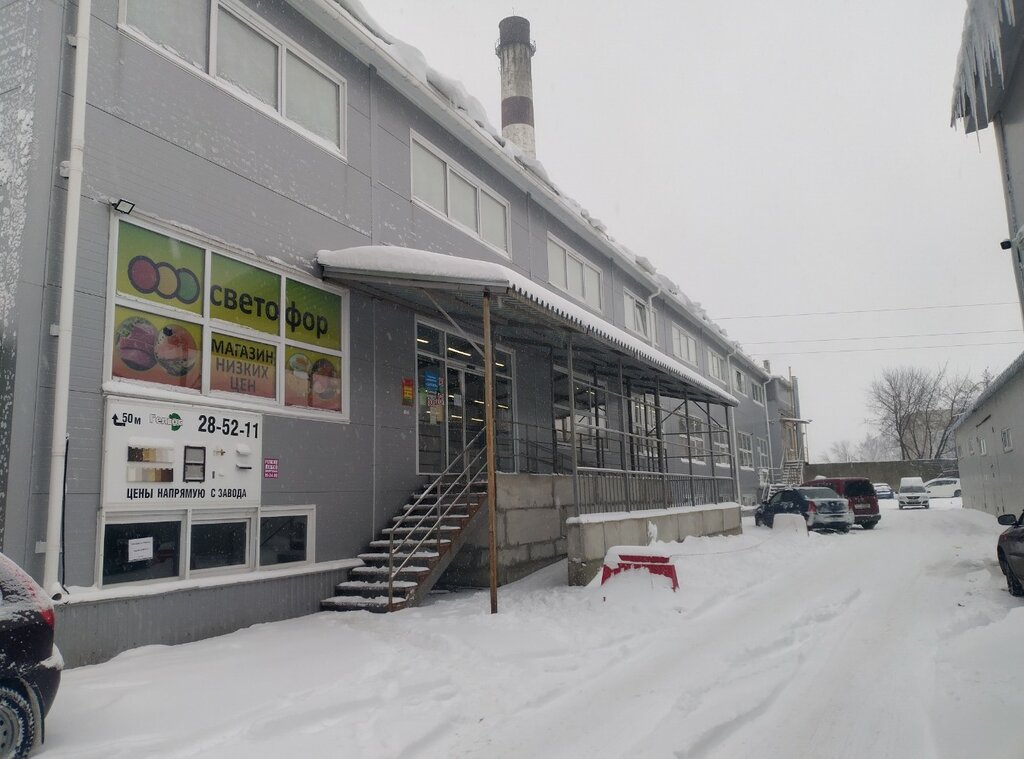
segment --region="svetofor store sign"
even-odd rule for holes
[[[290,406],[342,412],[343,300],[340,294],[122,220],[118,224],[111,374],[115,377],[209,393],[228,393]]]

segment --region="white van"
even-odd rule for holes
[[[901,510],[907,507],[922,507],[926,509],[930,508],[929,501],[929,495],[922,478],[918,477],[907,477],[901,478],[899,489],[897,493],[898,505]]]

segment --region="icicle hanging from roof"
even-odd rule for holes
[[[1003,24],[1015,25],[1014,0],[968,0],[961,47],[957,61],[951,121],[952,126],[959,119],[970,117],[976,128],[983,128],[989,121],[989,110],[987,84],[994,84],[996,73],[1003,82],[1004,75],[1001,33]]]

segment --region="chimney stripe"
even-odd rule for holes
[[[511,96],[504,99],[501,104],[502,110],[502,125],[523,124],[534,126],[534,114],[532,98],[523,96]]]

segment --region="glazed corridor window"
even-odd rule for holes
[[[486,243],[504,253],[508,252],[508,207],[505,201],[467,173],[456,167],[438,151],[414,137],[411,142],[412,182],[412,195],[416,199],[472,233]]]
[[[674,324],[672,326],[672,351],[675,356],[691,364],[696,365],[697,361],[697,344],[695,338]]]
[[[348,413],[343,401],[348,367],[343,356],[345,305],[343,294],[310,284],[136,224],[119,221],[117,229],[115,286],[110,355],[111,378],[168,387],[188,393],[242,399],[265,404],[310,409],[319,412]]]
[[[754,401],[760,405],[764,405],[765,399],[764,386],[757,382],[751,382],[751,394]]]
[[[708,370],[711,376],[716,379],[723,382],[727,382],[725,359],[720,355],[709,349],[708,352]]]
[[[646,339],[650,339],[650,325],[648,304],[627,291],[624,291],[624,316],[626,328],[635,333],[640,335]]]
[[[739,463],[740,467],[744,468],[753,469],[753,464],[752,437],[749,433],[737,432],[737,444],[739,459]]]
[[[597,310],[601,310],[601,271],[572,250],[553,239],[548,238],[549,282],[577,299]]]
[[[343,153],[345,149],[344,116],[346,85],[344,79],[233,0],[123,0],[123,23],[163,50],[228,85],[232,89],[274,111],[316,139]]]
[[[740,370],[738,369],[734,371],[734,387],[735,391],[743,395],[747,395],[747,380],[746,375]]]

